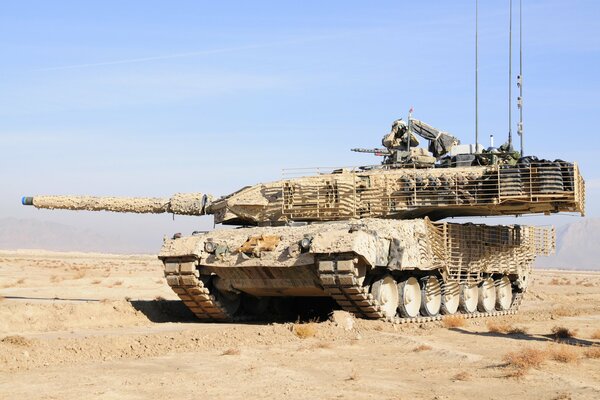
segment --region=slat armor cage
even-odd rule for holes
[[[577,164],[564,162],[549,162],[539,165],[470,167],[466,168],[404,169],[342,170],[333,173],[286,180],[282,180],[282,213],[289,220],[324,221],[371,217],[376,218],[415,218],[427,216],[434,220],[456,216],[516,215],[534,213],[576,212],[584,215],[585,186]]]
[[[532,263],[536,257],[540,255],[546,256],[555,253],[555,229],[550,226],[522,226],[518,225],[500,226],[492,226],[482,224],[434,223],[426,219],[428,227],[428,237],[433,257],[434,267],[446,272],[450,281],[470,282],[474,284],[481,281],[483,274],[505,274],[519,276],[528,276],[531,270]]]

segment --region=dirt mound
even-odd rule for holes
[[[19,335],[12,335],[4,337],[0,341],[0,342],[8,344],[17,346],[28,347],[32,345],[32,340],[31,340]]]
[[[57,331],[65,331],[75,329],[105,328],[149,324],[150,320],[143,312],[137,310],[130,302],[123,301],[106,301],[41,304],[37,303],[5,302],[0,309],[0,319],[2,323],[0,327],[0,333],[6,333],[10,334],[18,332],[27,333]]]

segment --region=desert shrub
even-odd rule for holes
[[[523,327],[516,327],[511,324],[507,322],[488,321],[486,325],[489,332],[495,333],[514,334],[524,334],[528,331]]]
[[[572,338],[576,335],[577,331],[575,330],[571,330],[565,327],[560,326],[556,326],[552,328],[552,334],[555,340],[558,340]]]
[[[510,368],[511,370],[508,375],[510,377],[522,377],[532,368],[539,368],[548,357],[547,351],[531,348],[525,348],[519,351],[511,352],[504,355],[503,360],[506,364],[506,367]]]
[[[572,284],[571,280],[570,280],[566,278],[554,278],[549,281],[549,285],[570,285]]]
[[[494,333],[506,333],[513,329],[512,325],[506,322],[490,321],[489,320],[486,324],[488,331]]]
[[[506,333],[513,335],[517,335],[521,334],[522,335],[527,333],[527,329],[524,327],[513,327]]]
[[[592,359],[596,359],[600,358],[600,347],[590,347],[592,348],[588,348],[584,353],[585,357],[588,358]]]
[[[564,363],[572,363],[578,360],[579,356],[575,349],[567,345],[559,345],[549,349],[549,354],[552,359],[559,362]]]
[[[432,348],[431,346],[422,344],[418,346],[413,349],[413,352],[418,352],[431,350]]]
[[[593,339],[600,339],[600,329],[597,329],[599,330],[595,330],[591,335],[590,338]]]
[[[467,323],[465,319],[458,315],[449,315],[451,316],[446,316],[442,321],[442,325],[446,328],[455,328],[462,327],[466,326]]]
[[[298,338],[304,339],[315,336],[317,332],[317,325],[312,322],[302,324],[298,323],[293,325],[292,331]]]
[[[11,336],[7,336],[0,340],[0,342],[9,344],[17,346],[22,346],[26,347],[31,345],[32,344],[31,340],[19,335],[9,335]]]

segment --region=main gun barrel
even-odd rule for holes
[[[212,201],[212,196],[200,193],[178,193],[169,198],[131,197],[105,197],[83,196],[65,196],[61,195],[45,196],[22,197],[22,205],[30,205],[40,209],[57,209],[74,210],[97,211],[108,211],[124,213],[151,213],[155,214],[164,213],[169,213],[181,215],[204,215],[209,213],[207,209]]]

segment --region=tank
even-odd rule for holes
[[[509,144],[485,150],[469,145],[461,145],[459,139],[410,117],[407,121],[397,120],[382,141],[383,148],[352,150],[384,157],[381,164],[311,173],[306,170],[287,171],[288,177],[275,182],[256,184],[219,198],[202,193],[176,194],[169,198],[131,198],[72,196],[44,196],[24,197],[21,203],[44,209],[54,209],[195,215],[212,215],[216,224],[235,225],[237,229],[217,229],[185,236],[178,234],[165,240],[158,256],[163,263],[167,283],[191,311],[202,321],[230,321],[260,318],[269,312],[275,299],[310,299],[314,302],[330,303],[359,317],[386,320],[397,323],[437,321],[451,315],[467,318],[507,315],[517,311],[531,278],[531,266],[537,255],[550,255],[555,249],[555,232],[552,226],[494,225],[447,222],[448,217],[509,216],[566,212],[584,214],[585,185],[577,164],[560,160],[541,160],[535,157],[521,157]],[[418,136],[428,141],[428,148],[419,148]]]

